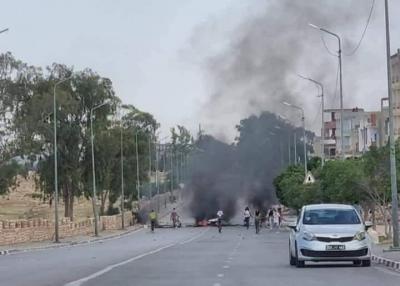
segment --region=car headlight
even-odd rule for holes
[[[304,232],[303,235],[303,239],[308,241],[312,241],[316,239],[315,235],[309,232]]]
[[[361,241],[365,239],[366,238],[366,234],[365,231],[360,231],[356,233],[354,237],[354,240],[358,240]]]

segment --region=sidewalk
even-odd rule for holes
[[[67,247],[68,246],[84,244],[93,243],[110,239],[123,236],[138,230],[142,228],[142,226],[138,224],[130,227],[127,227],[123,230],[104,231],[100,232],[99,238],[91,235],[83,236],[77,236],[65,238],[60,240],[60,243],[56,243],[52,241],[30,242],[13,245],[8,245],[0,246],[0,255],[5,255],[14,253],[55,248]]]
[[[377,263],[382,264],[386,266],[395,270],[400,271],[400,251],[388,251],[390,245],[386,244],[373,244],[372,249],[372,260]]]
[[[376,230],[369,230],[369,234],[373,242],[372,247],[372,260],[376,263],[382,264],[386,266],[395,270],[400,271],[400,251],[388,251],[390,247],[390,243],[386,242],[384,238],[384,227],[380,225],[376,227]]]
[[[34,242],[30,242],[12,245],[6,245],[0,246],[0,255],[4,255],[22,252],[64,247],[76,245],[86,244],[98,242],[123,236],[139,230],[143,228],[143,225],[139,224],[135,224],[137,225],[127,227],[123,230],[110,230],[100,231],[98,238],[92,235],[84,235],[76,236],[60,239],[60,243],[56,243],[53,241],[45,240],[47,241]],[[166,208],[162,203],[160,209],[159,218],[165,220],[165,221],[169,220],[169,215],[171,210],[175,207],[179,207],[182,203],[181,201],[176,201],[178,202],[172,203],[167,202]]]

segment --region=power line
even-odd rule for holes
[[[372,14],[374,8],[375,2],[375,0],[372,0],[372,2],[370,10],[365,27],[362,34],[360,39],[358,43],[354,49],[349,53],[347,54],[343,54],[346,56],[350,56],[356,53],[356,52],[360,46],[366,33],[367,29],[369,25]]]
[[[329,54],[333,56],[338,57],[338,55],[333,52],[331,52],[327,45],[327,42],[326,44],[325,40],[323,36],[323,33],[320,33],[320,36],[324,46],[326,50]]]

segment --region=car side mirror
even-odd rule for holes
[[[293,231],[297,231],[297,223],[295,222],[290,222],[288,225],[289,228],[295,230]]]
[[[365,230],[367,230],[373,226],[373,223],[369,221],[367,221],[363,224],[365,225]]]

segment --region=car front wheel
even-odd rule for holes
[[[296,257],[295,257],[292,255],[291,246],[289,242],[289,254],[290,264],[291,266],[295,266],[296,264]]]
[[[305,261],[301,260],[299,260],[298,255],[297,242],[295,246],[296,256],[295,260],[296,262],[296,266],[297,268],[301,268],[305,267]]]

